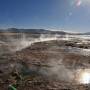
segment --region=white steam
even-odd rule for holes
[[[38,38],[27,38],[25,34],[24,33],[20,39],[11,39],[11,46],[14,48],[11,48],[11,51],[19,51],[27,47],[28,47],[34,43],[39,42],[49,41],[53,40],[57,40],[57,37],[55,36],[46,35],[40,34],[42,35]]]
[[[63,40],[67,41],[76,39],[78,40],[76,41],[81,40],[81,43],[83,43],[83,42],[88,40],[86,39],[90,39],[90,36],[85,36],[81,35],[83,36],[79,35],[69,35],[71,36],[67,35],[56,35],[58,34],[54,35],[46,34],[41,34],[39,38],[30,38],[32,37],[27,38],[25,34],[23,34],[22,33],[21,38],[13,39],[11,37],[10,41],[11,39],[11,45],[14,47],[10,49],[12,49],[12,51],[18,51],[27,47],[34,43],[39,42],[49,41],[54,40]]]
[[[47,64],[51,67],[42,67],[40,70],[41,73],[49,77],[54,78],[58,80],[60,80],[68,82],[72,82],[75,76],[74,75],[74,71],[66,68],[64,64],[62,63],[62,59],[60,60],[53,60],[52,62],[52,60]]]

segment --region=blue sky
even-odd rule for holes
[[[58,0],[0,0],[0,28],[9,28],[13,27],[20,28],[34,28],[51,29],[55,30],[62,29],[67,31],[80,32],[89,32],[90,28],[90,0]]]

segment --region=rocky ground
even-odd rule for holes
[[[90,47],[90,45],[88,44],[83,44],[79,45],[75,44],[78,42],[69,41],[57,40],[52,40],[54,41],[37,42],[26,48],[16,52],[12,53],[2,54],[0,57],[0,90],[8,90],[9,86],[10,85],[14,85],[17,89],[18,90],[90,90],[90,86],[87,84],[82,84],[78,82],[75,75],[77,70],[80,69],[90,68],[90,56],[88,55],[77,53],[71,52],[69,51],[73,48],[89,49]]]

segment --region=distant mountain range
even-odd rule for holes
[[[21,29],[13,28],[9,28],[7,29],[0,29],[0,32],[6,32],[19,33],[25,33],[38,34],[59,34],[63,35],[68,34],[73,34],[76,35],[74,34],[79,35],[90,35],[90,32],[84,33],[70,33],[62,31],[54,31],[42,29]]]
[[[10,28],[8,29],[4,29],[6,30],[0,29],[0,32],[7,32],[18,33],[22,32],[20,33],[26,33],[39,34],[66,34],[66,32],[62,31],[54,31],[42,29],[20,29],[14,28]]]

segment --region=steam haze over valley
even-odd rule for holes
[[[17,73],[16,76],[17,77],[21,77],[23,78],[19,80],[19,84],[20,84],[17,88],[21,90],[22,86],[22,85],[26,84],[26,86],[24,86],[24,89],[26,90],[27,88],[34,89],[33,86],[37,87],[35,88],[40,88],[42,84],[45,85],[46,85],[47,81],[49,84],[48,83],[47,87],[42,87],[42,89],[47,90],[45,89],[49,88],[51,81],[53,82],[53,85],[57,84],[57,86],[50,87],[53,88],[58,88],[56,89],[68,88],[69,85],[71,89],[72,88],[82,88],[78,85],[82,84],[83,86],[83,88],[85,88],[84,85],[89,83],[89,79],[87,80],[82,76],[84,72],[88,75],[90,66],[89,64],[90,50],[90,35],[86,33],[73,33],[61,31],[56,31],[40,29],[24,29],[8,28],[10,29],[2,30],[0,32],[0,48],[1,52],[0,53],[1,59],[0,64],[1,64],[0,68],[1,72],[1,83],[4,83],[2,87],[0,87],[4,89],[4,85],[8,85],[8,83],[6,83],[5,84],[6,80],[10,80],[7,82],[11,82],[12,80],[16,80],[18,79],[11,78],[11,77],[13,73]],[[34,83],[37,83],[35,86]],[[39,86],[38,83],[41,83]],[[70,85],[68,84],[72,84],[72,86]],[[3,78],[6,77],[8,78]],[[23,81],[21,80],[24,79]],[[28,83],[31,82],[30,84]],[[34,80],[35,78],[35,82]]]
[[[2,0],[4,1],[0,1],[0,90],[90,90],[90,24],[90,0]]]

